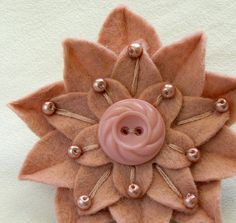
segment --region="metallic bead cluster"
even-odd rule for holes
[[[81,148],[77,146],[73,145],[69,147],[68,152],[68,156],[73,159],[78,159],[82,154],[83,153],[82,148]]]
[[[140,197],[141,193],[141,189],[139,185],[133,183],[129,185],[128,190],[128,195],[132,198],[136,198]]]
[[[171,84],[165,84],[163,88],[162,89],[161,94],[163,98],[168,99],[173,98],[175,95],[176,91],[175,87]]]
[[[42,109],[43,113],[47,115],[51,115],[55,113],[56,109],[56,107],[54,103],[49,101],[47,102],[46,102],[42,105]]]
[[[106,81],[104,79],[100,78],[98,79],[96,79],[93,84],[93,88],[95,92],[101,93],[105,92],[107,85]]]
[[[186,155],[189,161],[193,162],[197,162],[200,158],[200,153],[198,149],[196,148],[191,148],[187,151]]]
[[[215,104],[215,107],[216,111],[220,112],[221,113],[227,112],[229,109],[229,105],[226,99],[222,98],[221,98],[217,100]]]
[[[184,200],[184,204],[187,208],[192,209],[198,204],[198,200],[196,196],[196,195],[190,193],[188,194],[187,195]]]
[[[143,52],[143,48],[141,44],[139,43],[131,43],[128,48],[128,54],[130,57],[135,59],[141,56]]]
[[[79,208],[79,209],[83,210],[86,210],[90,208],[92,204],[91,198],[87,195],[84,195],[80,196],[77,202],[77,204]]]

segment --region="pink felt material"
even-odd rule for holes
[[[99,125],[98,136],[100,144],[105,153],[113,160],[119,163],[127,165],[136,165],[144,163],[153,158],[160,150],[163,144],[165,137],[165,124],[159,112],[150,104],[142,100],[134,99],[127,99],[117,102],[108,108],[101,118]],[[138,136],[133,132],[123,133],[122,129],[127,127],[128,131],[133,131],[138,128],[140,128],[142,132]]]

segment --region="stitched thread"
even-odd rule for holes
[[[182,197],[182,195],[178,189],[176,187],[171,180],[167,175],[162,169],[163,168],[159,167],[156,163],[155,167],[156,165],[156,168],[160,174],[163,178],[166,183],[173,192],[177,194],[177,196]]]
[[[103,94],[104,97],[109,105],[112,105],[113,103],[113,102],[107,91],[106,90]]]
[[[135,94],[136,94],[138,86],[139,75],[140,65],[140,58],[137,58],[135,65],[134,71],[132,84],[131,87],[131,93],[133,97]]]
[[[94,120],[84,116],[74,113],[71,112],[64,109],[57,108],[56,113],[57,114],[62,116],[66,116],[67,117],[72,118],[85,122],[92,124],[96,124],[98,122]]]
[[[157,107],[161,102],[163,98],[161,94],[159,96],[158,94],[155,104],[154,102],[154,106],[156,106]]]
[[[96,193],[105,182],[107,180],[111,173],[112,168],[109,168],[100,178],[97,182],[94,187],[89,194],[89,197],[92,198],[94,197]]]
[[[203,113],[199,115],[197,115],[187,119],[179,121],[178,123],[177,121],[177,125],[181,125],[185,124],[199,120],[203,119],[213,114],[213,111],[209,111],[204,113]]]
[[[180,147],[174,144],[168,144],[168,147],[174,150],[175,151],[176,151],[182,154],[185,154],[184,150]]]
[[[90,145],[83,147],[83,152],[86,152],[98,149],[99,147],[99,145],[97,144],[92,144],[94,145]]]
[[[130,182],[131,184],[135,182],[136,176],[136,168],[133,166],[131,166],[130,169]]]

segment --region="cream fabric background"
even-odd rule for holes
[[[113,0],[109,1],[75,0],[58,0],[37,1],[23,0],[0,0],[0,118],[1,122],[0,129],[1,148],[0,157],[0,222],[13,223],[51,223],[55,222],[53,202],[54,198],[54,189],[48,186],[27,182],[19,182],[16,178],[23,161],[32,146],[38,139],[5,105],[9,101],[21,97],[46,84],[62,79],[63,61],[63,55],[61,41],[67,37],[82,38],[95,41],[100,28],[109,11],[119,4],[126,4],[133,10],[142,15],[155,26],[164,44],[166,44],[183,37],[197,30],[204,30],[208,37],[207,60],[207,69],[236,75],[236,0],[214,1],[198,0],[188,0],[184,1],[174,0],[156,0],[123,1]],[[223,181],[223,195],[222,204],[224,223],[236,223],[236,178]]]

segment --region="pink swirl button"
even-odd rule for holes
[[[137,99],[127,99],[118,102],[109,107],[102,116],[99,125],[98,136],[100,144],[103,150],[112,160],[125,165],[138,165],[146,162],[155,157],[160,150],[165,140],[165,125],[161,115],[155,107],[145,101]]]

